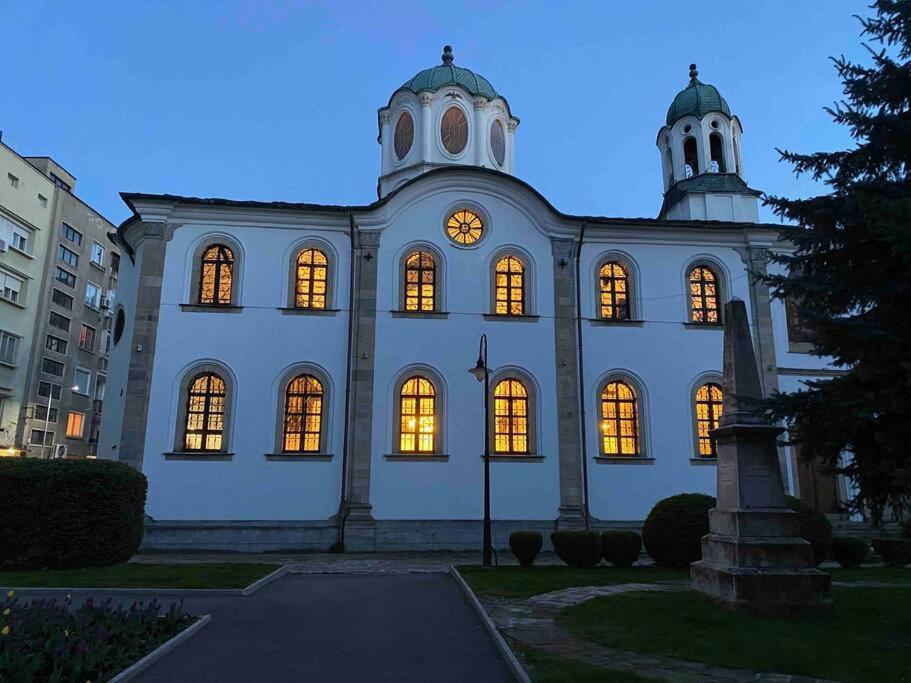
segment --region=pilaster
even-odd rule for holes
[[[432,121],[431,113],[432,96],[426,93],[420,94],[421,112],[421,133],[422,161],[427,162],[431,161],[431,142],[433,138]]]
[[[558,528],[580,528],[584,526],[581,451],[581,435],[579,410],[578,353],[576,328],[575,279],[573,264],[575,240],[562,238],[551,238],[554,265],[555,355],[558,440],[559,446],[560,502]]]
[[[474,107],[474,128],[475,164],[478,166],[484,166],[486,147],[487,149],[487,137],[488,133],[486,125],[486,111],[488,103],[485,98],[480,97],[474,99],[473,103]]]

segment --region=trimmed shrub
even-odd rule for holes
[[[818,567],[828,557],[832,548],[833,538],[833,533],[831,524],[824,514],[818,512],[801,500],[791,496],[785,496],[787,506],[799,514],[800,536],[811,544],[815,563]]]
[[[604,560],[612,564],[616,567],[630,567],[639,558],[642,544],[640,535],[633,531],[604,531],[601,536]]]
[[[600,561],[602,556],[601,536],[595,531],[556,531],[551,534],[551,539],[555,552],[562,561],[570,567],[581,568],[596,567]]]
[[[102,460],[45,460],[19,458],[0,461],[0,569],[71,568],[116,564],[127,561],[138,549],[142,537],[147,484],[145,476],[125,464]]]
[[[903,529],[903,537],[907,539],[911,539],[911,518],[910,518],[904,522]]]
[[[866,539],[859,537],[837,537],[833,538],[832,553],[835,560],[843,567],[860,567],[869,554],[869,544]]]
[[[708,511],[716,505],[715,497],[702,494],[690,493],[675,495],[660,501],[653,507],[644,524],[642,538],[647,553],[657,565],[667,568],[684,568],[701,558],[701,538],[709,532]]]
[[[883,561],[887,566],[896,567],[903,567],[911,563],[911,540],[907,539],[873,539],[872,543],[875,551],[882,557]]]
[[[522,567],[531,567],[535,559],[543,546],[543,536],[540,532],[534,531],[513,531],[509,537],[509,545],[510,549],[519,562]]]

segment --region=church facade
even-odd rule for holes
[[[785,309],[751,274],[766,270],[769,250],[780,249],[779,227],[758,223],[757,195],[744,181],[740,122],[714,87],[701,82],[692,66],[689,84],[675,98],[656,137],[665,198],[656,220],[581,216],[561,213],[513,172],[519,120],[487,79],[455,64],[448,46],[439,65],[422,71],[397,89],[378,114],[381,167],[377,201],[357,206],[245,201],[131,193],[122,196],[135,214],[120,226],[116,236],[127,256],[122,267],[99,451],[142,470],[149,477],[147,547],[252,550],[325,548],[341,539],[349,549],[451,549],[480,547],[483,494],[485,391],[472,374],[483,334],[488,354],[491,500],[495,545],[502,546],[513,528],[580,528],[587,513],[595,527],[637,527],[656,501],[671,494],[715,490],[714,446],[708,435],[721,410],[722,303],[733,296],[746,300],[765,391],[795,389],[801,380],[831,373],[824,360],[809,355]],[[781,465],[791,491],[838,502],[837,484],[804,472],[788,449],[781,449]]]

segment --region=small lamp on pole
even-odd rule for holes
[[[490,419],[489,402],[489,369],[487,363],[487,335],[482,333],[479,345],[479,355],[475,367],[469,369],[470,373],[480,382],[484,383],[484,471],[483,496],[484,500],[483,509],[483,535],[482,564],[487,567],[491,566],[491,526],[490,503],[490,478],[489,474],[490,452],[490,440],[489,423]]]

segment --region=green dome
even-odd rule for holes
[[[677,94],[667,113],[666,124],[671,126],[682,117],[689,115],[693,115],[700,118],[710,112],[721,112],[730,117],[730,109],[727,103],[714,86],[702,83],[697,79],[698,73],[695,64],[690,64],[690,82],[688,86]]]
[[[458,85],[464,88],[473,96],[481,96],[492,99],[500,96],[488,80],[468,69],[453,66],[452,48],[446,45],[442,57],[442,64],[419,72],[412,78],[403,84],[398,90],[407,89],[417,94],[421,92],[434,92],[447,85]]]

